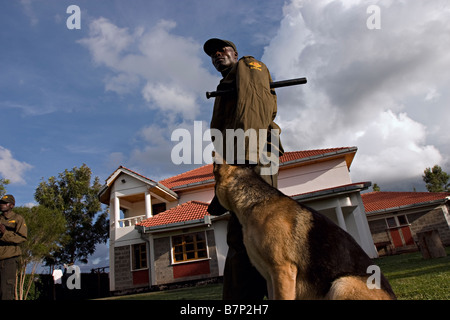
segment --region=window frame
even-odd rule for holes
[[[171,256],[172,264],[177,264],[186,263],[205,260],[210,259],[209,252],[208,241],[206,231],[198,231],[189,233],[173,235],[170,237],[171,245]],[[201,234],[203,236],[203,240],[198,240],[195,235]],[[177,259],[176,255],[179,255],[182,254],[183,258],[182,260]],[[188,258],[188,254],[192,254],[191,253],[195,254],[193,258]],[[187,241],[187,238],[193,236],[193,241]],[[199,252],[204,252],[204,256],[199,256]],[[177,248],[181,248],[181,251],[176,252]],[[199,248],[202,244],[204,245],[204,248]],[[177,238],[181,238],[181,242],[178,241]],[[192,244],[193,249],[188,248]]]
[[[131,271],[135,271],[148,269],[148,265],[147,243],[145,242],[143,243],[138,243],[130,245],[131,257]],[[139,254],[139,266],[136,265],[136,247],[139,246],[138,248]],[[145,266],[141,266],[143,261],[145,262]],[[144,248],[144,250],[141,249]]]
[[[399,214],[397,215],[385,218],[385,222],[387,227],[387,229],[393,229],[400,228],[404,226],[409,226],[410,224],[408,218],[406,214]],[[394,219],[395,225],[396,226],[390,226],[388,220],[389,219]],[[405,219],[406,223],[400,223],[400,221],[398,217],[401,217]]]

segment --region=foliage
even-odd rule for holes
[[[374,192],[379,192],[381,190],[378,184],[376,183],[374,183],[372,187]]]
[[[58,211],[62,213],[66,220],[67,234],[68,238],[64,246],[55,251],[52,256],[45,259],[46,265],[61,265],[65,263],[69,264],[78,261],[83,263],[87,263],[87,257],[94,253],[96,244],[102,242],[106,242],[108,238],[109,226],[107,211],[99,212],[102,207],[97,195],[101,187],[98,177],[95,177],[93,184],[91,186],[91,170],[87,165],[83,164],[80,168],[75,167],[71,170],[66,170],[58,175],[58,178],[51,177],[46,181],[42,181],[37,188],[35,194],[35,198],[38,203],[44,206]]]
[[[10,182],[9,180],[4,178],[0,178],[0,197],[4,195],[5,193],[6,195],[6,184],[7,186]]]
[[[50,255],[54,251],[58,249],[60,245],[64,243],[66,224],[64,217],[59,211],[50,209],[43,206],[36,206],[31,208],[25,207],[15,207],[13,211],[24,217],[28,232],[27,241],[21,244],[22,255],[18,258],[18,269],[16,279],[16,296],[17,300],[26,300],[28,294],[32,284],[37,267],[45,257]],[[31,264],[31,275],[26,276],[27,266]]]
[[[450,185],[449,181],[450,177],[445,171],[443,171],[441,167],[436,165],[432,168],[426,168],[422,177],[424,182],[426,183],[426,187],[429,192],[446,192],[450,191]]]

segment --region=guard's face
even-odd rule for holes
[[[10,203],[2,202],[0,202],[0,211],[2,212],[6,212],[12,209],[13,207],[14,206]]]
[[[226,69],[234,65],[238,60],[238,54],[234,50],[232,47],[227,46],[222,48],[217,48],[215,53],[211,55],[212,64],[213,64],[217,71],[221,72]]]

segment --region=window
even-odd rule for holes
[[[405,215],[400,215],[402,216],[397,216],[397,218],[400,226],[401,225],[407,225],[408,223],[407,219]]]
[[[207,258],[207,254],[206,237],[205,232],[199,232],[195,233],[176,236],[172,236],[173,258],[173,262],[180,262],[200,259]]]
[[[152,215],[154,216],[162,212],[166,211],[166,203],[160,203],[156,204],[153,204],[152,207]]]
[[[147,258],[146,247],[146,243],[142,243],[140,244],[136,244],[132,246],[132,264],[133,262],[132,269],[135,270],[147,268]]]
[[[398,215],[398,216],[387,218],[386,217],[386,221],[388,228],[394,228],[405,225],[408,225],[409,223],[407,219],[406,215]]]
[[[396,221],[394,217],[390,218],[387,218],[386,221],[389,228],[393,228],[397,226],[397,225]]]

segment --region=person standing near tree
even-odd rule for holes
[[[15,199],[13,195],[7,194],[0,198],[0,260],[0,300],[13,300],[14,296],[17,264],[17,257],[21,255],[21,251],[19,244],[27,240],[27,228],[24,218],[20,215],[12,211],[15,206]]]
[[[270,88],[271,78],[269,71],[265,65],[251,56],[245,56],[239,59],[235,44],[227,40],[212,38],[204,43],[204,51],[211,59],[212,64],[223,77],[217,88],[218,91],[233,91],[227,95],[216,97],[210,127],[221,132],[223,144],[218,143],[212,138],[216,150],[228,164],[249,166],[263,178],[268,183],[274,187],[278,185],[278,157],[283,154],[283,149],[279,140],[280,127],[273,121],[277,112],[277,101],[275,91]],[[223,295],[223,299],[263,299],[267,292],[266,281],[252,265],[248,257],[243,241],[242,227],[232,211],[227,230],[227,243],[229,247],[225,263]],[[234,137],[227,139],[227,132],[236,132],[241,129],[245,132],[254,131],[257,135],[257,140],[252,142],[250,138],[245,137],[244,150],[238,150],[243,147],[236,144]],[[219,215],[226,212],[215,196],[208,207],[208,212],[212,215]],[[231,147],[225,144],[232,142]],[[265,150],[260,150],[262,145]]]

